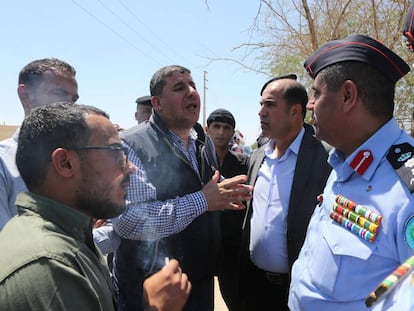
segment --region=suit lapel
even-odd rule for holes
[[[258,172],[263,162],[265,156],[264,151],[264,146],[262,146],[254,152],[251,156],[249,164],[247,184],[252,185],[256,184],[255,183],[257,178]],[[248,201],[245,215],[242,227],[243,229],[250,228],[249,224],[252,213],[252,205],[253,199],[249,201]],[[251,229],[246,229],[249,230]]]
[[[254,185],[255,182],[257,178],[258,172],[263,162],[265,156],[263,147],[262,147],[257,150],[257,151],[253,153],[250,160],[250,164],[248,174],[248,179],[247,183],[250,185]]]
[[[289,206],[289,211],[291,211],[295,206],[299,206],[299,202],[302,198],[301,193],[302,195],[309,176],[310,175],[306,173],[310,171],[313,159],[312,142],[312,136],[305,131],[300,147],[295,168],[294,174],[291,191]]]

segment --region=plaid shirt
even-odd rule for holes
[[[150,241],[155,240],[175,234],[183,230],[198,216],[207,211],[207,202],[205,197],[201,190],[181,197],[177,197],[162,201],[157,200],[157,195],[155,187],[149,180],[142,163],[133,149],[124,142],[122,143],[129,149],[128,158],[137,168],[137,172],[131,176],[126,203],[127,203],[127,208],[124,213],[113,220],[114,229],[121,237],[129,239]],[[184,153],[198,175],[198,166],[196,154],[196,149],[194,133],[191,133],[187,150],[184,146],[183,140],[173,132],[169,131],[167,135],[169,140],[180,150]],[[171,172],[176,174],[179,172]]]

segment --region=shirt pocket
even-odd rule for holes
[[[315,255],[310,268],[310,272],[317,288],[320,288],[326,297],[334,297],[339,300],[352,300],[365,298],[366,293],[360,288],[365,288],[371,290],[369,279],[364,281],[364,273],[373,269],[369,264],[369,259],[376,248],[376,244],[367,241],[330,220],[323,224],[322,233],[323,238],[319,245],[315,250]],[[365,282],[367,287],[363,287]]]

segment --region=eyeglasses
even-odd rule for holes
[[[72,148],[74,150],[107,150],[115,152],[118,152],[118,155],[117,162],[121,163],[122,168],[124,168],[128,166],[128,148],[116,145],[111,145],[109,146],[83,146]]]

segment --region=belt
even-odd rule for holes
[[[289,282],[289,275],[286,273],[277,273],[268,271],[264,271],[265,276],[268,282],[272,284],[279,285],[288,284]]]

